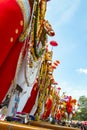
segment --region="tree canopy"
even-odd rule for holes
[[[80,121],[87,121],[87,97],[85,96],[81,96],[78,101],[78,102],[80,105],[79,104],[76,114],[77,115],[73,118]]]

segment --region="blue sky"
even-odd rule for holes
[[[57,83],[58,81],[58,86],[61,87],[62,91],[61,89],[62,92],[66,92],[67,95],[71,95],[74,98],[78,99],[80,95],[81,96],[83,95],[87,96],[87,0],[52,0],[47,3],[47,7],[46,18],[48,20],[52,26],[56,34],[54,37],[49,37],[49,41],[53,40],[57,41],[59,45],[58,46],[53,48],[53,61],[58,60],[56,59],[60,60],[60,64],[54,72],[54,77],[56,81]]]

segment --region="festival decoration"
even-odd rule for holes
[[[50,45],[53,46],[58,46],[58,43],[55,41],[50,41]]]
[[[58,83],[56,82],[54,82],[53,85],[58,85]]]
[[[53,103],[52,105],[53,97],[51,95],[47,98],[44,108],[44,113],[43,113],[41,118],[44,120],[48,118],[51,112],[51,110]]]
[[[17,37],[16,41],[18,40],[18,44],[20,47],[16,51],[16,47],[14,50],[15,50],[13,55],[13,50],[10,51],[12,51],[12,55],[8,54],[6,58],[10,55],[10,58],[14,57],[13,63],[14,62],[13,66],[14,70],[11,69],[12,72],[10,73],[12,77],[10,77],[8,73],[8,77],[7,78],[6,83],[2,82],[3,76],[0,77],[2,83],[0,84],[3,86],[8,86],[5,91],[6,92],[2,95],[1,93],[1,99],[2,103],[0,105],[0,120],[4,120],[7,119],[6,116],[11,116],[11,119],[18,121],[19,118],[15,118],[19,116],[18,113],[21,113],[21,118],[23,115],[27,116],[27,123],[29,119],[29,114],[33,115],[35,120],[45,120],[49,118],[50,115],[53,119],[54,119],[60,122],[64,119],[71,120],[72,117],[75,113],[75,106],[77,101],[70,96],[66,96],[64,92],[62,97],[60,94],[61,89],[58,85],[60,84],[55,81],[53,74],[54,70],[57,68],[61,61],[57,60],[56,59],[53,63],[52,61],[53,51],[49,51],[48,42],[47,44],[48,38],[48,36],[54,37],[55,33],[51,25],[48,20],[45,20],[45,16],[47,7],[47,2],[51,0],[35,0],[30,2],[32,3],[31,7],[32,7],[30,16],[27,17],[31,20],[26,22],[28,22],[26,26],[25,25],[25,16],[24,19],[24,29],[20,36],[21,37]],[[4,64],[2,67],[0,71],[5,73],[7,68],[7,72],[9,70],[7,61],[6,61],[1,64],[6,63],[4,69]],[[55,41],[50,41],[50,43],[49,44],[53,47],[51,48],[58,46],[58,43]],[[23,42],[23,46],[22,46],[19,42]],[[11,42],[13,42],[12,36],[11,38]],[[18,32],[18,30],[16,30],[16,35]],[[21,23],[21,26],[23,26],[23,23]],[[25,6],[24,2],[22,5]],[[10,59],[7,60],[11,62],[10,60]],[[25,13],[26,9],[23,13]],[[3,96],[5,96],[4,98],[3,100]],[[18,0],[17,1],[19,4]],[[19,22],[14,22],[17,23]]]
[[[61,117],[62,113],[61,115],[61,110],[60,109],[56,111],[55,119],[61,122],[61,120],[62,116]]]
[[[52,67],[54,69],[56,69],[56,65],[53,64]]]
[[[57,60],[53,62],[52,67],[54,69],[58,68],[56,67],[61,63],[59,62],[61,61]]]
[[[50,44],[52,47],[51,51],[54,49],[52,48],[58,46],[58,43],[55,41],[50,41]]]
[[[43,104],[45,102],[46,102],[48,94],[48,86],[49,86],[51,82],[50,81],[50,76],[48,75],[52,75],[52,70],[53,72],[51,64],[52,60],[52,52],[46,52],[45,56],[44,57],[40,72],[39,79],[39,93],[38,102],[38,106],[36,112],[36,120],[39,120],[40,118],[40,114],[42,110]]]
[[[61,88],[60,87],[57,88],[60,92]]]

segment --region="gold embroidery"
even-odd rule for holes
[[[27,30],[26,32],[27,28],[27,27],[29,23],[29,12],[27,11],[26,2],[27,1],[20,0],[16,0],[18,4],[21,9],[23,16],[24,20],[24,24],[23,21],[20,21],[20,25],[23,26],[24,25],[23,31],[19,38],[19,41],[24,41],[25,38],[27,34]],[[28,8],[29,8],[29,6],[27,4]],[[29,10],[30,9],[28,9],[28,10]]]
[[[18,34],[18,29],[17,30],[16,28],[15,33]]]
[[[14,39],[13,38],[12,36],[10,39],[11,44],[12,43]]]
[[[17,2],[21,9],[24,19],[24,28],[25,30],[26,20],[26,14],[23,2],[21,0],[17,0]]]
[[[23,26],[23,20],[20,21],[20,26]]]

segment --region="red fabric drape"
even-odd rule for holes
[[[38,83],[35,83],[32,90],[29,98],[23,110],[23,112],[30,113],[30,112],[32,109],[35,103],[38,91],[38,86],[37,88]]]
[[[47,119],[49,116],[51,112],[52,104],[52,102],[53,104],[52,99],[48,98],[46,104],[45,103],[45,108],[46,112],[45,110],[44,113],[42,115],[42,119]]]
[[[0,101],[1,103],[3,99],[9,88],[12,81],[13,80],[16,68],[17,62],[19,55],[21,49],[23,45],[23,43],[19,43],[18,40],[18,39],[20,35],[23,30],[23,26],[20,25],[20,21],[22,20],[23,22],[23,16],[21,11],[19,7],[16,2],[16,0],[0,0]],[[18,30],[18,33],[16,33],[16,30]]]
[[[23,21],[23,16],[20,8],[16,2],[16,0],[0,0],[0,103],[1,103],[9,88],[13,79],[15,74],[16,68],[17,63],[20,52],[23,45],[23,43],[20,43],[18,40],[19,37],[23,30],[23,26],[20,25],[20,22]],[[38,86],[35,84],[31,92],[31,95],[26,105],[23,110],[25,112],[30,112],[32,108],[35,103],[36,98],[38,90],[36,86]],[[13,38],[13,41],[10,41],[11,38]],[[18,30],[18,33],[16,33],[16,30]]]

